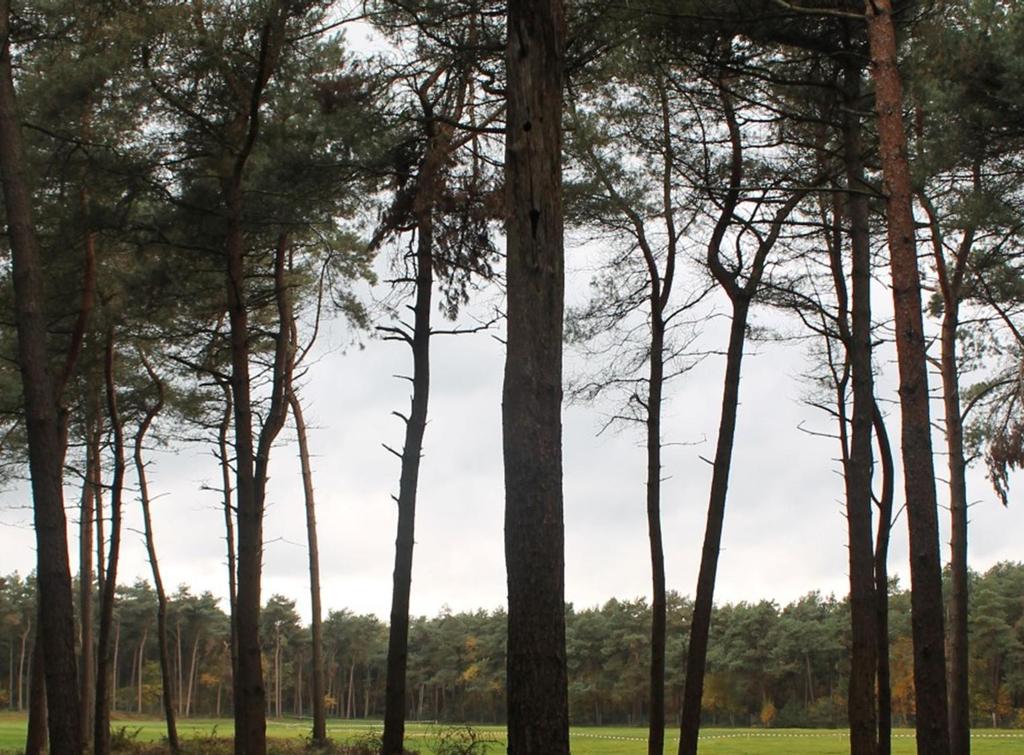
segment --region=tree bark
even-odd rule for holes
[[[312,739],[314,743],[324,742],[326,738],[326,719],[324,681],[323,637],[321,596],[319,566],[319,554],[315,508],[315,492],[313,483],[307,430],[299,398],[290,385],[288,391],[290,406],[296,427],[304,495],[309,562],[311,602],[312,708],[313,724]]]
[[[263,517],[270,448],[284,422],[286,409],[283,399],[283,368],[287,361],[287,320],[280,318],[275,357],[271,404],[256,442],[253,429],[248,314],[245,278],[245,243],[243,223],[243,175],[260,131],[260,111],[264,92],[277,64],[285,30],[285,4],[278,0],[269,5],[261,31],[257,60],[248,100],[228,125],[230,147],[225,153],[226,168],[220,178],[226,217],[225,251],[231,373],[230,380],[234,408],[236,501],[237,505],[237,591],[234,619],[237,643],[237,666],[234,685],[235,755],[266,755],[266,690],[263,676],[259,626],[263,539]],[[283,273],[286,236],[282,235],[275,261],[275,280],[279,309],[284,301]]]
[[[413,390],[409,416],[405,418],[405,436],[401,461],[400,485],[397,500],[398,516],[388,650],[382,755],[402,755],[406,712],[406,680],[408,656],[409,611],[415,530],[415,512],[419,473],[429,400],[430,374],[429,358],[433,277],[433,241],[432,204],[427,204],[417,219],[416,286],[413,333],[401,335],[410,345],[413,355]],[[435,158],[428,154],[425,164]]]
[[[851,754],[856,755],[874,755],[877,750],[876,682],[878,659],[878,618],[874,576],[874,543],[872,519],[873,436],[874,390],[871,351],[871,257],[867,195],[868,188],[864,173],[861,139],[861,120],[859,115],[861,67],[854,63],[844,67],[845,113],[843,127],[843,145],[847,187],[847,212],[849,216],[852,266],[851,281],[851,304],[848,323],[844,311],[842,324],[851,371],[853,401],[849,449],[844,475],[848,537],[851,620],[851,668],[848,699],[848,717],[851,733]],[[839,288],[844,275],[840,259],[832,261]]]
[[[775,244],[788,217],[806,193],[806,189],[796,189],[774,214],[767,234],[760,235],[745,284],[740,283],[740,270],[729,270],[722,261],[721,246],[731,224],[739,201],[744,172],[742,135],[728,85],[723,80],[718,88],[729,135],[731,151],[729,185],[707,249],[707,262],[713,276],[731,300],[732,319],[728,344],[718,438],[716,446],[704,539],[687,654],[682,711],[680,717],[679,755],[696,755],[699,733],[709,632],[727,496],[738,409],[741,370],[750,304],[760,285],[769,253]]]
[[[108,332],[106,340],[104,368],[105,376],[107,409],[113,440],[113,473],[111,485],[111,522],[107,566],[101,600],[98,652],[98,666],[96,680],[96,709],[94,727],[94,755],[108,755],[110,751],[110,736],[111,688],[117,682],[113,678],[112,632],[121,536],[122,499],[125,471],[125,445],[123,425],[118,406],[114,368],[115,357],[114,332],[112,327]]]
[[[76,753],[82,749],[81,724],[72,587],[62,486],[64,453],[61,438],[61,421],[53,377],[49,368],[47,324],[43,306],[42,268],[34,224],[11,69],[10,36],[10,0],[1,0],[0,9],[0,167],[10,245],[19,363],[23,390],[37,545],[37,578],[40,612],[40,631],[44,651],[50,743],[56,752]]]
[[[80,523],[80,628],[81,644],[80,685],[82,741],[89,741],[93,728],[95,681],[95,655],[94,648],[95,636],[93,616],[94,573],[93,568],[93,540],[97,493],[100,482],[100,460],[102,436],[102,424],[98,407],[90,406],[91,417],[87,418],[86,467],[82,493]]]
[[[232,501],[231,466],[229,452],[229,438],[233,408],[231,389],[229,385],[222,384],[224,395],[224,412],[218,427],[218,456],[222,477],[223,507],[225,523],[225,537],[228,573],[230,624],[230,667],[233,690],[237,673],[237,662],[238,652],[236,616],[237,578],[236,545],[234,522],[235,510]]]
[[[561,167],[561,124],[565,46],[565,17],[561,0],[515,0],[508,5],[506,152],[505,156],[507,259],[507,347],[503,392],[503,434],[505,497],[505,550],[508,579],[508,635],[507,668],[508,752],[512,755],[564,755],[569,752],[564,590],[564,537],[561,430],[563,313],[564,309],[564,250]]]
[[[887,561],[892,522],[894,491],[894,460],[883,416],[876,401],[873,416],[873,425],[879,449],[879,456],[882,468],[882,484],[878,500],[879,520],[876,536],[874,563],[876,596],[877,600],[878,650],[877,660],[878,664],[877,680],[878,688],[878,755],[890,755],[892,734],[892,699],[889,654],[888,603],[888,576]]]
[[[951,519],[951,538],[949,614],[949,702],[950,744],[952,755],[970,755],[969,657],[968,634],[968,510],[963,415],[961,410],[957,345],[961,298],[977,230],[970,223],[965,228],[950,267],[947,263],[942,228],[927,197],[922,197],[922,202],[928,215],[932,231],[933,252],[944,309],[940,337],[940,371],[943,389],[944,423],[949,474],[949,503]],[[973,173],[975,191],[981,192],[980,166],[975,162]]]
[[[157,599],[157,636],[162,685],[162,696],[169,750],[175,755],[180,751],[172,693],[172,682],[167,634],[167,599],[160,571],[152,522],[148,478],[143,454],[145,437],[152,423],[163,409],[165,389],[163,383],[143,356],[142,362],[157,392],[157,400],[147,411],[135,435],[133,456],[139,487],[139,497],[143,515],[145,544],[151,567]]]
[[[912,190],[902,112],[902,83],[897,64],[897,50],[890,0],[874,0],[866,4],[880,146],[879,154],[887,196],[886,209],[894,306],[894,320],[900,381],[902,450],[910,547],[912,622],[916,708],[916,737],[919,751],[933,755],[946,755],[950,752],[944,636],[943,598],[932,448],[926,358],[912,200]]]
[[[737,414],[741,367],[745,341],[749,302],[744,296],[733,299],[733,312],[726,358],[726,368],[719,428],[706,526],[687,656],[679,750],[680,755],[692,755],[696,753],[699,733],[703,687],[714,590],[722,532]]]
[[[25,751],[26,755],[41,755],[47,750],[47,730],[48,724],[44,650],[38,632],[33,643],[29,686],[29,712]]]

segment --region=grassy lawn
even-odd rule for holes
[[[759,729],[727,729],[707,728],[702,732],[700,751],[712,755],[844,755],[850,751],[846,732],[841,730]],[[576,755],[641,755],[646,752],[646,731],[640,728],[574,727],[571,732],[572,752]],[[978,730],[973,737],[972,750],[973,755],[1007,755],[1024,752],[1024,730]],[[25,719],[23,715],[0,713],[0,753],[20,753],[24,741]],[[233,726],[230,719],[190,719],[179,722],[179,732],[183,739],[208,736],[212,733],[225,738],[231,735]],[[115,718],[114,730],[124,727],[133,734],[138,729],[137,741],[159,741],[164,734],[163,721],[150,719]],[[407,747],[427,755],[441,727],[412,723],[407,728]],[[337,741],[350,741],[381,727],[379,722],[338,722],[329,723],[329,735]],[[285,740],[297,740],[309,733],[308,721],[272,721],[268,721],[268,737]],[[909,755],[916,752],[912,730],[897,730],[893,744],[893,755]],[[504,752],[504,728],[480,725],[474,729],[495,742],[488,750],[495,755]],[[665,752],[674,754],[678,745],[677,738],[668,732]]]

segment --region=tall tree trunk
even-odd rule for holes
[[[679,750],[680,755],[694,755],[697,751],[704,677],[714,590],[722,533],[737,415],[741,368],[745,341],[749,303],[745,295],[732,299],[733,312],[726,358],[726,365],[720,421],[702,555],[698,578],[687,656]]]
[[[80,623],[81,645],[80,682],[82,741],[89,741],[93,728],[95,681],[95,668],[93,606],[94,576],[93,569],[93,539],[96,501],[100,478],[100,460],[102,436],[102,425],[98,406],[91,406],[91,416],[87,418],[86,467],[81,500],[80,533]]]
[[[157,599],[157,637],[162,685],[162,697],[169,749],[175,755],[180,751],[172,694],[172,683],[167,635],[167,599],[160,571],[152,522],[148,478],[143,454],[145,437],[152,423],[163,409],[165,389],[163,383],[143,356],[143,364],[157,392],[157,400],[147,411],[135,434],[133,459],[139,486],[139,497],[143,515],[145,544],[151,568]]]
[[[637,230],[648,271],[650,290],[651,322],[651,348],[649,370],[649,391],[647,401],[647,513],[652,572],[652,622],[651,626],[650,703],[648,755],[663,755],[665,730],[665,674],[667,631],[667,607],[661,513],[661,425],[664,384],[665,336],[665,310],[669,302],[674,280],[678,242],[674,216],[675,203],[673,197],[674,150],[672,144],[672,122],[667,94],[663,83],[659,81],[658,88],[661,110],[663,171],[662,180],[662,203],[667,235],[667,255],[663,276],[659,274],[658,261],[639,223]]]
[[[427,419],[430,375],[429,358],[430,322],[433,280],[433,241],[432,204],[428,205],[417,218],[416,286],[413,333],[401,332],[401,338],[410,344],[413,355],[413,391],[409,416],[405,418],[405,437],[401,461],[400,487],[397,500],[398,516],[387,663],[384,724],[382,755],[401,755],[404,751],[403,745],[406,710],[406,678],[408,655],[409,611],[414,543],[414,523],[419,471]],[[433,159],[429,154],[424,162]]]
[[[933,755],[946,755],[950,752],[940,554],[935,490],[926,358],[912,200],[912,190],[902,112],[902,83],[897,64],[897,48],[890,0],[875,0],[866,3],[880,145],[879,154],[887,196],[886,207],[894,305],[894,321],[900,381],[902,450],[910,547],[912,622],[916,708],[916,736],[919,751]]]
[[[223,507],[225,526],[225,537],[228,573],[230,624],[230,643],[229,648],[232,685],[234,687],[237,670],[238,649],[236,616],[237,578],[236,545],[234,522],[235,512],[232,502],[232,492],[229,436],[233,411],[233,403],[230,385],[222,383],[224,398],[224,412],[218,427],[218,456],[222,477]]]
[[[647,403],[647,513],[652,572],[652,604],[650,676],[650,712],[648,746],[648,755],[663,755],[665,727],[665,680],[667,608],[664,558],[660,509],[661,495],[661,421],[664,375],[664,324],[658,289],[654,286],[652,294],[651,350],[649,372],[649,389]]]
[[[503,444],[505,491],[505,551],[508,579],[508,635],[507,668],[508,747],[510,755],[563,755],[569,752],[564,590],[564,538],[561,423],[564,290],[564,250],[561,165],[565,19],[562,0],[514,0],[508,4],[506,153],[505,158],[507,258],[507,344],[503,391]]]
[[[228,129],[235,142],[227,148],[225,159],[230,165],[220,178],[226,216],[225,241],[227,305],[229,317],[230,381],[234,408],[236,501],[237,505],[237,589],[234,618],[237,647],[237,664],[234,687],[235,755],[266,755],[266,692],[263,675],[259,627],[263,540],[263,517],[270,448],[284,422],[286,410],[284,400],[285,368],[288,362],[287,318],[279,317],[270,408],[256,442],[253,429],[248,312],[245,278],[245,242],[243,224],[243,179],[247,163],[260,133],[260,112],[264,91],[275,70],[284,40],[287,3],[277,0],[268,5],[260,34],[257,64],[244,112],[240,111]],[[287,235],[281,234],[275,260],[275,284],[279,315],[288,301],[283,279]]]
[[[877,724],[876,691],[878,640],[878,619],[874,575],[874,535],[872,521],[873,434],[874,392],[871,351],[871,257],[868,210],[861,141],[860,90],[861,67],[851,63],[844,67],[845,113],[843,126],[844,154],[852,258],[851,305],[848,321],[844,310],[842,324],[851,371],[853,402],[849,449],[844,472],[848,537],[851,620],[851,666],[848,701],[848,717],[851,733],[851,754],[856,755],[874,755],[877,750]],[[840,257],[832,262],[838,290],[843,291],[844,271]]]
[[[315,496],[308,443],[308,435],[300,400],[290,385],[288,389],[290,406],[296,427],[304,495],[309,562],[311,603],[312,707],[313,724],[312,739],[314,743],[324,742],[326,738],[326,720],[324,678],[322,613],[319,568],[319,555],[315,508]]]
[[[10,0],[1,0],[0,9],[0,167],[10,247],[19,363],[23,392],[37,547],[37,578],[40,612],[39,630],[44,651],[50,743],[56,752],[79,753],[82,743],[72,585],[62,487],[64,453],[58,400],[49,366],[47,323],[43,307],[42,270],[33,217],[11,69],[10,34]]]
[[[47,748],[47,730],[48,726],[46,681],[45,668],[45,651],[38,632],[33,642],[29,686],[29,712],[25,751],[26,755],[43,755]]]
[[[878,649],[878,670],[877,674],[878,694],[878,755],[890,755],[892,734],[892,699],[889,657],[888,602],[888,575],[887,562],[892,520],[894,492],[894,460],[883,417],[876,401],[873,416],[873,424],[879,449],[879,456],[882,467],[882,485],[878,500],[879,518],[875,548],[875,589],[877,601]]]
[[[949,473],[949,503],[951,518],[951,533],[949,633],[949,706],[950,744],[952,755],[970,755],[969,659],[968,634],[968,511],[963,416],[961,412],[957,344],[961,298],[976,233],[973,224],[967,224],[950,266],[946,258],[946,248],[940,223],[928,198],[922,195],[921,201],[928,215],[932,233],[933,254],[944,308],[940,338],[940,371],[943,389],[944,424]],[[973,167],[974,190],[980,194],[982,189],[980,167],[976,161]]]
[[[110,734],[111,688],[116,682],[113,678],[112,636],[121,532],[122,496],[124,483],[125,463],[123,423],[118,408],[114,368],[115,355],[114,332],[112,327],[107,333],[104,365],[107,408],[113,440],[113,475],[111,485],[111,522],[107,566],[101,600],[96,688],[96,707],[94,731],[94,755],[107,755],[110,751]]]
[[[957,357],[958,302],[947,301],[941,332],[941,369],[944,399],[946,440],[950,478],[949,483],[951,526],[951,579],[949,621],[950,652],[949,687],[950,743],[952,755],[970,755],[969,654],[968,639],[968,595],[969,573],[967,556],[968,534],[968,510],[963,425],[960,403]]]
[[[287,234],[280,235],[274,266],[278,320],[270,406],[259,434],[258,444],[254,447],[249,369],[248,314],[244,293],[243,246],[240,186],[228,191],[229,218],[228,249],[229,305],[231,328],[232,375],[231,380],[234,406],[238,551],[238,571],[236,605],[236,625],[238,652],[235,698],[235,755],[264,755],[266,748],[266,690],[263,677],[259,625],[263,538],[263,519],[270,450],[286,418],[287,406],[284,388],[291,359],[291,340],[290,336],[291,308],[284,276],[288,245]]]
[[[718,284],[724,289],[731,302],[732,318],[727,352],[720,420],[703,546],[687,655],[682,712],[680,716],[679,755],[695,755],[698,741],[711,614],[724,519],[737,416],[741,369],[750,303],[760,284],[768,257],[789,215],[806,193],[806,188],[796,189],[777,210],[771,220],[769,232],[758,236],[758,246],[751,262],[746,282],[740,285],[740,270],[726,268],[721,256],[721,247],[726,234],[734,220],[734,212],[739,201],[744,172],[742,135],[727,81],[722,80],[719,87],[720,98],[729,134],[731,149],[729,184],[718,218],[707,247],[707,263]]]
[[[265,755],[266,691],[263,679],[259,630],[263,512],[259,509],[254,472],[254,442],[252,424],[251,380],[249,374],[249,347],[248,310],[245,297],[243,232],[241,226],[241,188],[236,186],[228,197],[229,219],[227,251],[231,360],[231,385],[234,411],[237,524],[237,589],[234,622],[237,642],[237,666],[235,678],[235,755]]]

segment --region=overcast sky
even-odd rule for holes
[[[828,418],[807,405],[808,343],[756,343],[745,361],[737,437],[716,596],[719,601],[774,599],[783,604],[813,589],[842,595],[847,591],[845,535],[836,442],[801,431],[800,426],[830,432]],[[381,445],[401,446],[403,430],[391,411],[407,409],[408,385],[390,376],[409,371],[410,355],[404,346],[365,338],[365,348],[348,347],[353,335],[339,324],[328,329],[302,395],[312,433],[325,607],[389,615],[398,463]],[[503,348],[491,334],[434,338],[430,415],[420,482],[412,599],[413,614],[433,614],[446,605],[455,610],[499,607],[505,602],[500,404]],[[644,492],[645,460],[639,428],[598,434],[610,407],[570,407],[564,411],[566,599],[582,607],[651,593]],[[710,358],[672,385],[666,413],[665,452],[663,515],[669,589],[692,595],[699,562],[711,468],[702,458],[714,453],[724,359]],[[157,541],[165,583],[225,595],[227,581],[219,494],[202,488],[219,484],[219,469],[208,447],[194,446],[175,452],[153,452],[150,475]],[[264,598],[279,592],[296,599],[301,613],[308,618],[308,573],[299,467],[290,426],[274,450],[265,531]],[[980,469],[971,471],[971,566],[981,571],[1001,560],[1024,558],[1020,537],[1024,524],[1019,490],[1012,490],[1010,508],[999,505]],[[0,574],[34,567],[34,541],[24,490],[11,490],[0,499]],[[120,582],[150,577],[139,527],[139,507],[133,490],[128,495]],[[908,584],[905,516],[895,526],[890,568]],[[717,317],[704,326],[702,348],[724,348],[726,319]],[[879,356],[882,390],[893,397],[895,365],[884,354]],[[576,264],[568,286],[578,299],[590,275]],[[567,372],[581,369],[580,357],[569,354]],[[890,417],[890,433],[898,446],[898,423]],[[945,549],[948,514],[940,511]],[[78,503],[78,491],[67,490],[68,504]],[[936,456],[938,474],[943,477],[944,457]],[[757,318],[779,320],[761,310]]]
[[[718,602],[769,599],[785,603],[813,589],[844,595],[848,591],[845,534],[837,442],[804,431],[833,432],[827,416],[807,406],[808,343],[791,342],[750,344],[744,365],[738,426],[716,593]],[[302,394],[314,458],[324,606],[389,616],[399,463],[381,444],[400,449],[403,429],[391,411],[408,409],[409,385],[391,376],[410,372],[408,348],[363,337],[365,348],[351,347],[353,334],[337,323],[325,330]],[[446,605],[456,610],[499,607],[505,603],[500,395],[504,354],[501,341],[485,333],[433,339],[430,412],[420,479],[411,605],[413,614],[433,614]],[[613,406],[570,406],[564,412],[564,482],[566,538],[566,599],[581,607],[650,594],[643,437],[638,427],[597,435]],[[703,535],[711,468],[719,416],[724,358],[709,358],[670,386],[664,426],[664,452],[663,524],[668,587],[688,595],[694,591]],[[150,476],[156,537],[164,583],[227,595],[221,496],[216,492],[221,474],[210,448],[194,445],[172,452],[153,452]],[[262,594],[282,593],[297,600],[300,613],[309,618],[308,566],[299,462],[290,424],[272,453]],[[999,504],[981,468],[969,473],[971,566],[982,571],[1000,560],[1024,560],[1020,475],[1008,509]],[[25,487],[0,494],[0,574],[34,569],[35,551]],[[135,490],[127,493],[120,582],[149,578]],[[578,303],[589,284],[588,253],[569,249],[567,295]],[[894,529],[889,569],[908,585],[906,522],[902,514]],[[728,321],[719,315],[704,324],[699,349],[725,350]],[[892,402],[896,383],[891,352],[878,353],[880,395]],[[354,25],[347,36],[354,49],[370,51],[382,46],[365,25]],[[796,326],[771,313],[755,309],[754,320],[794,332]],[[575,375],[588,367],[578,354],[567,354],[566,373]],[[900,443],[896,407],[890,404],[889,429],[894,448]],[[948,560],[948,511],[941,511],[944,560]],[[889,294],[880,288],[874,306],[885,310]],[[936,455],[937,474],[944,480],[945,457]],[[77,505],[79,491],[68,489],[65,501]],[[719,314],[729,311],[723,300],[710,305]],[[948,498],[940,480],[939,503]]]

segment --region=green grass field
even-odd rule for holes
[[[700,751],[712,755],[843,755],[849,752],[847,733],[842,730],[776,729],[771,730],[706,728],[702,733]],[[571,732],[572,752],[576,755],[640,755],[646,752],[645,730],[640,728],[574,727]],[[973,737],[972,748],[973,755],[1008,755],[1024,752],[1024,730],[978,730]],[[0,753],[18,753],[24,744],[25,716],[2,713],[0,717]],[[208,736],[214,731],[217,736],[230,737],[233,723],[228,719],[192,719],[179,722],[179,733],[186,741],[191,737]],[[159,741],[164,733],[162,720],[119,718],[114,721],[115,730],[123,726],[131,733],[138,729],[137,741]],[[433,751],[431,745],[441,727],[410,723],[407,729],[407,747],[427,755]],[[379,722],[339,722],[329,723],[329,736],[338,741],[353,740],[380,726]],[[272,721],[268,721],[268,737],[297,740],[309,733],[309,723],[305,721]],[[908,755],[916,752],[912,730],[903,729],[896,732],[893,744],[893,755]],[[504,751],[504,728],[480,725],[476,730],[495,742],[488,750],[495,755]],[[675,754],[678,740],[669,732],[665,752]],[[190,752],[203,752],[194,748]]]

